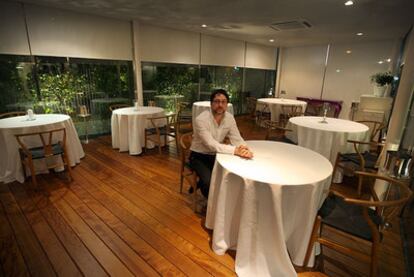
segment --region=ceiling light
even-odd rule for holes
[[[344,2],[345,6],[350,6],[354,4],[353,1],[349,0],[350,1],[346,1],[345,4]]]
[[[202,28],[206,28],[208,26],[206,24],[202,24],[201,26]]]
[[[378,61],[378,64],[383,64],[383,63],[382,59],[381,61]]]
[[[350,50],[346,50],[347,55],[348,54],[352,53],[352,51]]]
[[[338,73],[342,71],[340,69],[336,69],[337,74]]]
[[[391,62],[391,59],[389,58],[385,61],[390,62]]]
[[[274,39],[269,39],[269,42],[274,42]]]
[[[358,36],[362,36],[364,34],[361,32],[355,34]]]

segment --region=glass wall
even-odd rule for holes
[[[14,111],[32,109],[37,113],[63,113],[71,116],[81,137],[85,132],[85,123],[83,117],[79,117],[80,107],[85,105],[91,116],[87,118],[89,135],[110,134],[110,116],[109,105],[119,103],[131,103],[134,97],[132,63],[131,61],[114,61],[66,58],[62,57],[39,57],[0,55],[0,113]]]
[[[151,100],[158,102],[162,95],[180,95],[184,96],[179,100],[189,103],[188,108],[191,109],[191,104],[196,101],[204,101],[209,99],[212,90],[218,88],[223,88],[227,90],[230,97],[230,101],[234,107],[235,114],[241,114],[246,112],[246,96],[253,96],[259,98],[268,96],[269,91],[273,90],[275,82],[276,71],[244,68],[240,67],[232,67],[197,65],[168,64],[152,63],[147,62],[142,64],[143,87],[144,93],[144,104]]]

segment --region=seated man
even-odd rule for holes
[[[235,120],[232,114],[227,111],[227,106],[229,99],[227,92],[221,88],[213,92],[210,98],[211,110],[204,111],[196,117],[191,148],[190,162],[193,169],[195,170],[199,177],[198,185],[204,197],[208,197],[211,175],[215,160],[216,153],[225,153],[239,156],[248,159],[253,157],[253,153],[249,150],[240,134]],[[223,144],[223,140],[228,137],[232,145]]]

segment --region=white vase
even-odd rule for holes
[[[386,85],[382,86],[374,85],[374,96],[379,97],[384,97],[385,95],[385,94],[387,87]]]

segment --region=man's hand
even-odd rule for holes
[[[253,157],[253,153],[250,151],[248,147],[244,145],[239,145],[241,146],[236,147],[234,153],[234,155],[241,156],[239,157],[250,159]]]

